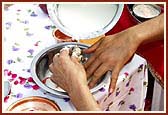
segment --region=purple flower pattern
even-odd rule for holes
[[[65,102],[71,101],[70,100],[70,98],[63,98]]]
[[[34,11],[29,15],[33,17],[34,17],[38,16]]]
[[[129,106],[129,109],[133,109],[131,110],[136,111],[136,107],[135,104],[133,104]]]
[[[12,23],[10,22],[9,22],[5,23],[5,25],[7,30],[11,28]]]
[[[7,60],[7,64],[9,64],[9,65],[13,63],[15,63],[15,61],[11,59],[9,60]]]
[[[105,90],[105,88],[103,87],[99,89],[100,92],[104,92]]]
[[[16,98],[22,98],[23,96],[23,94],[22,93],[18,93],[16,96]]]
[[[33,49],[30,49],[27,51],[31,54],[29,55],[33,55],[34,51]]]
[[[14,51],[18,51],[20,49],[18,47],[14,46],[12,46],[12,50]]]

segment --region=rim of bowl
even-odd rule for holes
[[[13,109],[21,104],[35,100],[34,101],[44,102],[53,107],[55,110],[60,111],[61,111],[60,106],[59,108],[58,104],[51,100],[47,98],[38,96],[31,96],[29,97],[25,97],[11,104],[7,109],[8,111],[12,111]]]
[[[34,58],[31,64],[31,73],[34,80],[39,87],[48,92],[52,94],[54,94],[60,97],[66,97],[70,98],[69,97],[66,92],[62,92],[52,89],[48,87],[43,83],[42,82],[38,77],[36,73],[36,66],[35,66],[38,61],[39,61],[40,57],[41,57],[50,49],[61,46],[72,45],[78,45],[86,47],[88,47],[90,46],[82,43],[73,42],[69,42],[65,43],[65,42],[63,43],[59,43],[55,45],[50,46],[40,51]],[[94,88],[90,89],[91,93],[93,93],[97,91],[102,88],[105,83],[106,85],[107,77],[106,75],[105,75],[101,82],[102,83],[100,83],[96,86]]]
[[[132,11],[135,16],[143,19],[151,19],[155,17],[156,17],[161,14],[161,7],[157,5],[153,4],[134,4],[132,8]],[[134,10],[135,7],[139,5],[149,5],[155,8],[155,9],[159,11],[159,14],[155,16],[149,17],[150,18],[140,16],[135,13]]]

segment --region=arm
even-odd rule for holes
[[[69,95],[72,102],[73,103],[77,110],[88,111],[100,111],[100,107],[99,106],[90,92],[90,91],[87,85],[83,85],[79,84],[77,88],[72,90],[73,91],[69,92]]]
[[[128,29],[128,31],[130,31],[134,33],[135,34],[135,38],[131,38],[133,39],[130,41],[135,41],[135,42],[139,44],[137,45],[144,44],[154,41],[159,40],[160,40],[164,38],[164,16],[162,13],[161,15],[155,18],[150,20],[138,25]],[[134,39],[136,40],[133,40]]]
[[[116,34],[107,36],[101,39],[89,48],[83,51],[86,53],[93,53],[93,54],[88,60],[84,66],[85,66],[87,77],[92,77],[92,79],[89,84],[90,87],[93,87],[101,77],[102,75],[108,71],[112,71],[111,82],[109,88],[109,92],[111,92],[112,93],[115,89],[116,84],[118,77],[120,71],[123,67],[129,60],[134,54],[139,46],[146,43],[158,40],[163,39],[164,33],[164,17],[162,13],[161,15],[155,18],[135,26],[127,29],[123,31]]]

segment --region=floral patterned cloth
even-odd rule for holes
[[[3,81],[9,81],[11,90],[7,96],[4,96],[3,111],[4,111],[13,103],[25,97],[34,96],[38,96],[45,97],[57,103],[62,111],[72,111],[76,110],[71,102],[69,98],[59,98],[56,96],[48,93],[39,87],[34,81],[30,71],[31,63],[34,57],[38,53],[43,49],[57,43],[53,37],[52,32],[55,27],[47,15],[43,13],[38,4],[29,3],[25,4],[20,2],[19,4],[15,4],[7,8],[3,12]],[[147,67],[146,60],[136,54],[131,61],[131,62],[126,65],[121,71],[117,83],[117,87],[114,93],[108,95],[108,87],[110,82],[110,78],[106,85],[105,85],[95,93],[93,94],[98,103],[99,103],[104,111],[138,111],[144,109],[144,102],[146,95],[148,79],[147,78]],[[110,71],[107,76],[111,75]]]

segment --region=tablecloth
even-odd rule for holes
[[[74,111],[76,110],[69,98],[59,98],[55,95],[50,94],[39,87],[34,81],[30,71],[31,63],[34,57],[43,49],[57,43],[53,37],[52,32],[55,27],[47,15],[40,9],[39,4],[35,3],[16,3],[3,11],[3,69],[3,73],[2,77],[3,81],[9,81],[11,88],[10,93],[6,96],[3,95],[4,99],[2,103],[3,111],[7,111],[5,110],[13,103],[25,97],[34,96],[46,97],[47,98],[54,101],[60,107],[61,111]],[[119,75],[115,92],[111,94],[108,94],[108,87],[110,82],[110,78],[107,83],[107,84],[103,86],[96,92],[93,95],[98,103],[99,103],[103,111],[140,111],[144,109],[144,107],[148,81],[147,69],[147,65],[146,60],[139,55],[135,54],[131,61],[126,65],[124,67],[121,71]],[[110,71],[106,76],[111,76]]]

